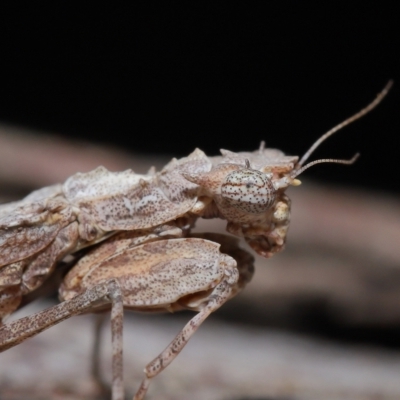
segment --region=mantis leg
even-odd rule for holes
[[[112,385],[112,400],[124,400],[123,377],[122,344],[123,310],[123,304],[121,290],[118,283],[114,278],[106,282],[101,283],[73,298],[43,311],[0,326],[0,352],[4,351],[45,330],[58,323],[75,315],[90,311],[97,307],[111,304],[111,319],[112,341],[113,355],[112,368],[113,372]]]
[[[221,306],[231,297],[233,289],[238,279],[238,269],[226,270],[225,278],[217,285],[201,310],[190,320],[165,349],[164,351],[146,366],[144,371],[146,376],[143,380],[139,389],[132,400],[143,400],[149,386],[151,379],[161,372],[173,361],[207,317]]]

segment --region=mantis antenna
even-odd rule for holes
[[[357,113],[350,117],[333,128],[321,136],[309,149],[302,157],[296,166],[293,172],[292,178],[302,173],[303,171],[316,164],[323,163],[336,163],[349,165],[355,162],[358,157],[359,157],[359,153],[355,154],[350,160],[330,159],[322,159],[314,161],[309,163],[304,166],[303,165],[315,150],[317,148],[327,139],[335,133],[368,113],[376,107],[383,99],[387,95],[393,84],[393,80],[390,80],[383,89],[371,103]]]

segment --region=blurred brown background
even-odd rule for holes
[[[3,11],[2,62],[6,72],[0,76],[0,200],[5,202],[19,197],[38,187],[65,180],[70,174],[103,165],[112,170],[132,169],[144,173],[152,164],[160,168],[173,156],[184,156],[198,146],[212,156],[222,147],[237,151],[257,148],[260,139],[291,154],[302,154],[316,137],[367,104],[391,77],[396,83],[391,93],[376,110],[323,145],[315,157],[347,157],[360,150],[362,158],[352,167],[320,165],[304,174],[302,187],[289,189],[293,214],[286,251],[270,260],[257,259],[256,276],[245,290],[208,320],[175,362],[153,382],[148,398],[161,399],[253,400],[324,399],[400,399],[400,257],[398,249],[400,234],[399,185],[397,175],[398,143],[399,66],[396,56],[399,34],[393,9],[372,4],[338,6],[285,3],[255,7],[228,7],[160,5],[109,6],[100,2],[94,7],[61,2],[47,7],[34,5]],[[67,399],[96,398],[88,373],[92,333],[91,316],[71,319],[27,342],[0,355],[0,399]],[[144,365],[164,348],[192,314],[158,316],[128,315],[125,336],[126,385],[130,393],[138,386]],[[207,221],[199,223],[198,230],[224,231],[224,222]],[[29,314],[56,301],[51,297],[20,311]],[[109,340],[105,340],[103,368],[109,377]]]

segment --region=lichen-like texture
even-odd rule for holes
[[[221,156],[208,157],[199,149],[179,160],[173,159],[160,172],[152,171],[145,175],[137,174],[131,170],[112,172],[102,167],[86,173],[77,173],[61,184],[51,186],[35,191],[20,201],[0,206],[0,318],[4,319],[17,308],[23,297],[40,286],[54,270],[57,264],[67,255],[89,246],[98,246],[88,257],[84,257],[72,271],[66,281],[70,292],[63,298],[71,298],[102,279],[124,276],[124,283],[135,281],[149,297],[142,305],[174,303],[178,298],[189,294],[178,284],[181,278],[178,271],[195,267],[182,249],[182,257],[167,261],[167,251],[161,251],[167,240],[187,237],[197,218],[221,218],[227,220],[227,229],[231,234],[244,237],[259,254],[269,257],[283,248],[290,217],[290,202],[284,194],[286,184],[276,189],[275,183],[288,176],[295,166],[298,157],[286,156],[279,150],[261,148],[255,152],[239,153],[221,150]],[[155,245],[164,259],[164,269],[170,271],[170,293],[175,293],[174,301],[161,296],[149,271],[145,272],[143,259],[152,257],[139,257],[140,250],[138,246],[156,241]],[[194,275],[199,278],[206,268],[203,264]],[[192,283],[192,292],[204,290]],[[199,242],[189,239],[192,247]],[[210,280],[215,283],[218,279],[214,277]],[[132,301],[134,307],[139,300]],[[174,275],[177,281],[172,285]],[[215,263],[218,257],[214,253]],[[116,267],[104,267],[112,264]]]
[[[239,292],[252,277],[254,259],[249,253],[239,248],[237,241],[226,235],[190,233],[198,218],[221,218],[227,221],[227,232],[245,239],[256,252],[267,258],[283,249],[290,218],[290,202],[284,192],[291,181],[297,157],[287,157],[281,151],[261,148],[253,153],[234,153],[222,149],[221,156],[208,157],[198,148],[186,158],[172,160],[160,171],[141,175],[129,170],[121,172],[110,172],[102,166],[87,173],[78,173],[70,177],[64,184],[51,186],[34,192],[21,201],[0,206],[0,321],[4,321],[28,296],[34,296],[45,281],[51,281],[57,265],[69,254],[70,269],[59,288],[61,304],[35,315],[6,324],[0,322],[0,351],[11,347],[68,317],[84,312],[111,310],[114,376],[113,383],[113,399],[123,399],[122,370],[122,344],[123,308],[147,312],[189,309],[198,312],[160,355],[145,367],[146,376],[135,396],[135,400],[144,400],[150,380],[162,371],[179,353],[207,316]],[[87,252],[79,251],[91,247]]]
[[[119,281],[124,295],[124,305],[130,308],[149,306],[163,306],[167,308],[182,297],[190,294],[207,290],[217,286],[225,272],[220,264],[220,257],[226,257],[219,253],[219,244],[202,239],[194,238],[174,239],[157,241],[130,248],[123,249],[108,257],[99,260],[96,253],[92,254],[97,260],[82,278],[80,282],[67,276],[60,293],[63,298],[68,299],[90,287],[106,281],[112,277]],[[76,271],[81,267],[79,262],[71,272],[72,276],[76,276]],[[76,284],[72,289],[72,296],[68,293],[70,281]],[[229,263],[235,265],[234,259]]]
[[[0,266],[24,259],[44,249],[57,235],[60,230],[70,222],[73,218],[69,210],[64,208],[64,202],[47,201],[41,201],[23,205],[13,209],[13,213],[3,216],[0,220]]]
[[[178,161],[173,159],[161,172],[154,175],[139,175],[130,170],[118,173],[109,172],[105,168],[100,167],[93,171],[86,174],[77,174],[68,179],[64,185],[63,189],[67,200],[78,207],[82,213],[86,213],[93,221],[97,225],[105,231],[142,229],[156,226],[177,218],[189,211],[197,199],[197,187],[183,178],[182,173],[205,172],[211,168],[211,163],[202,151],[197,150],[190,155]]]

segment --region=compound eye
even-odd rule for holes
[[[256,214],[267,211],[274,203],[276,199],[276,191],[270,179],[263,173],[259,171],[248,169],[242,169],[230,173],[226,177],[221,187],[221,192],[222,196],[229,204],[246,212]]]

